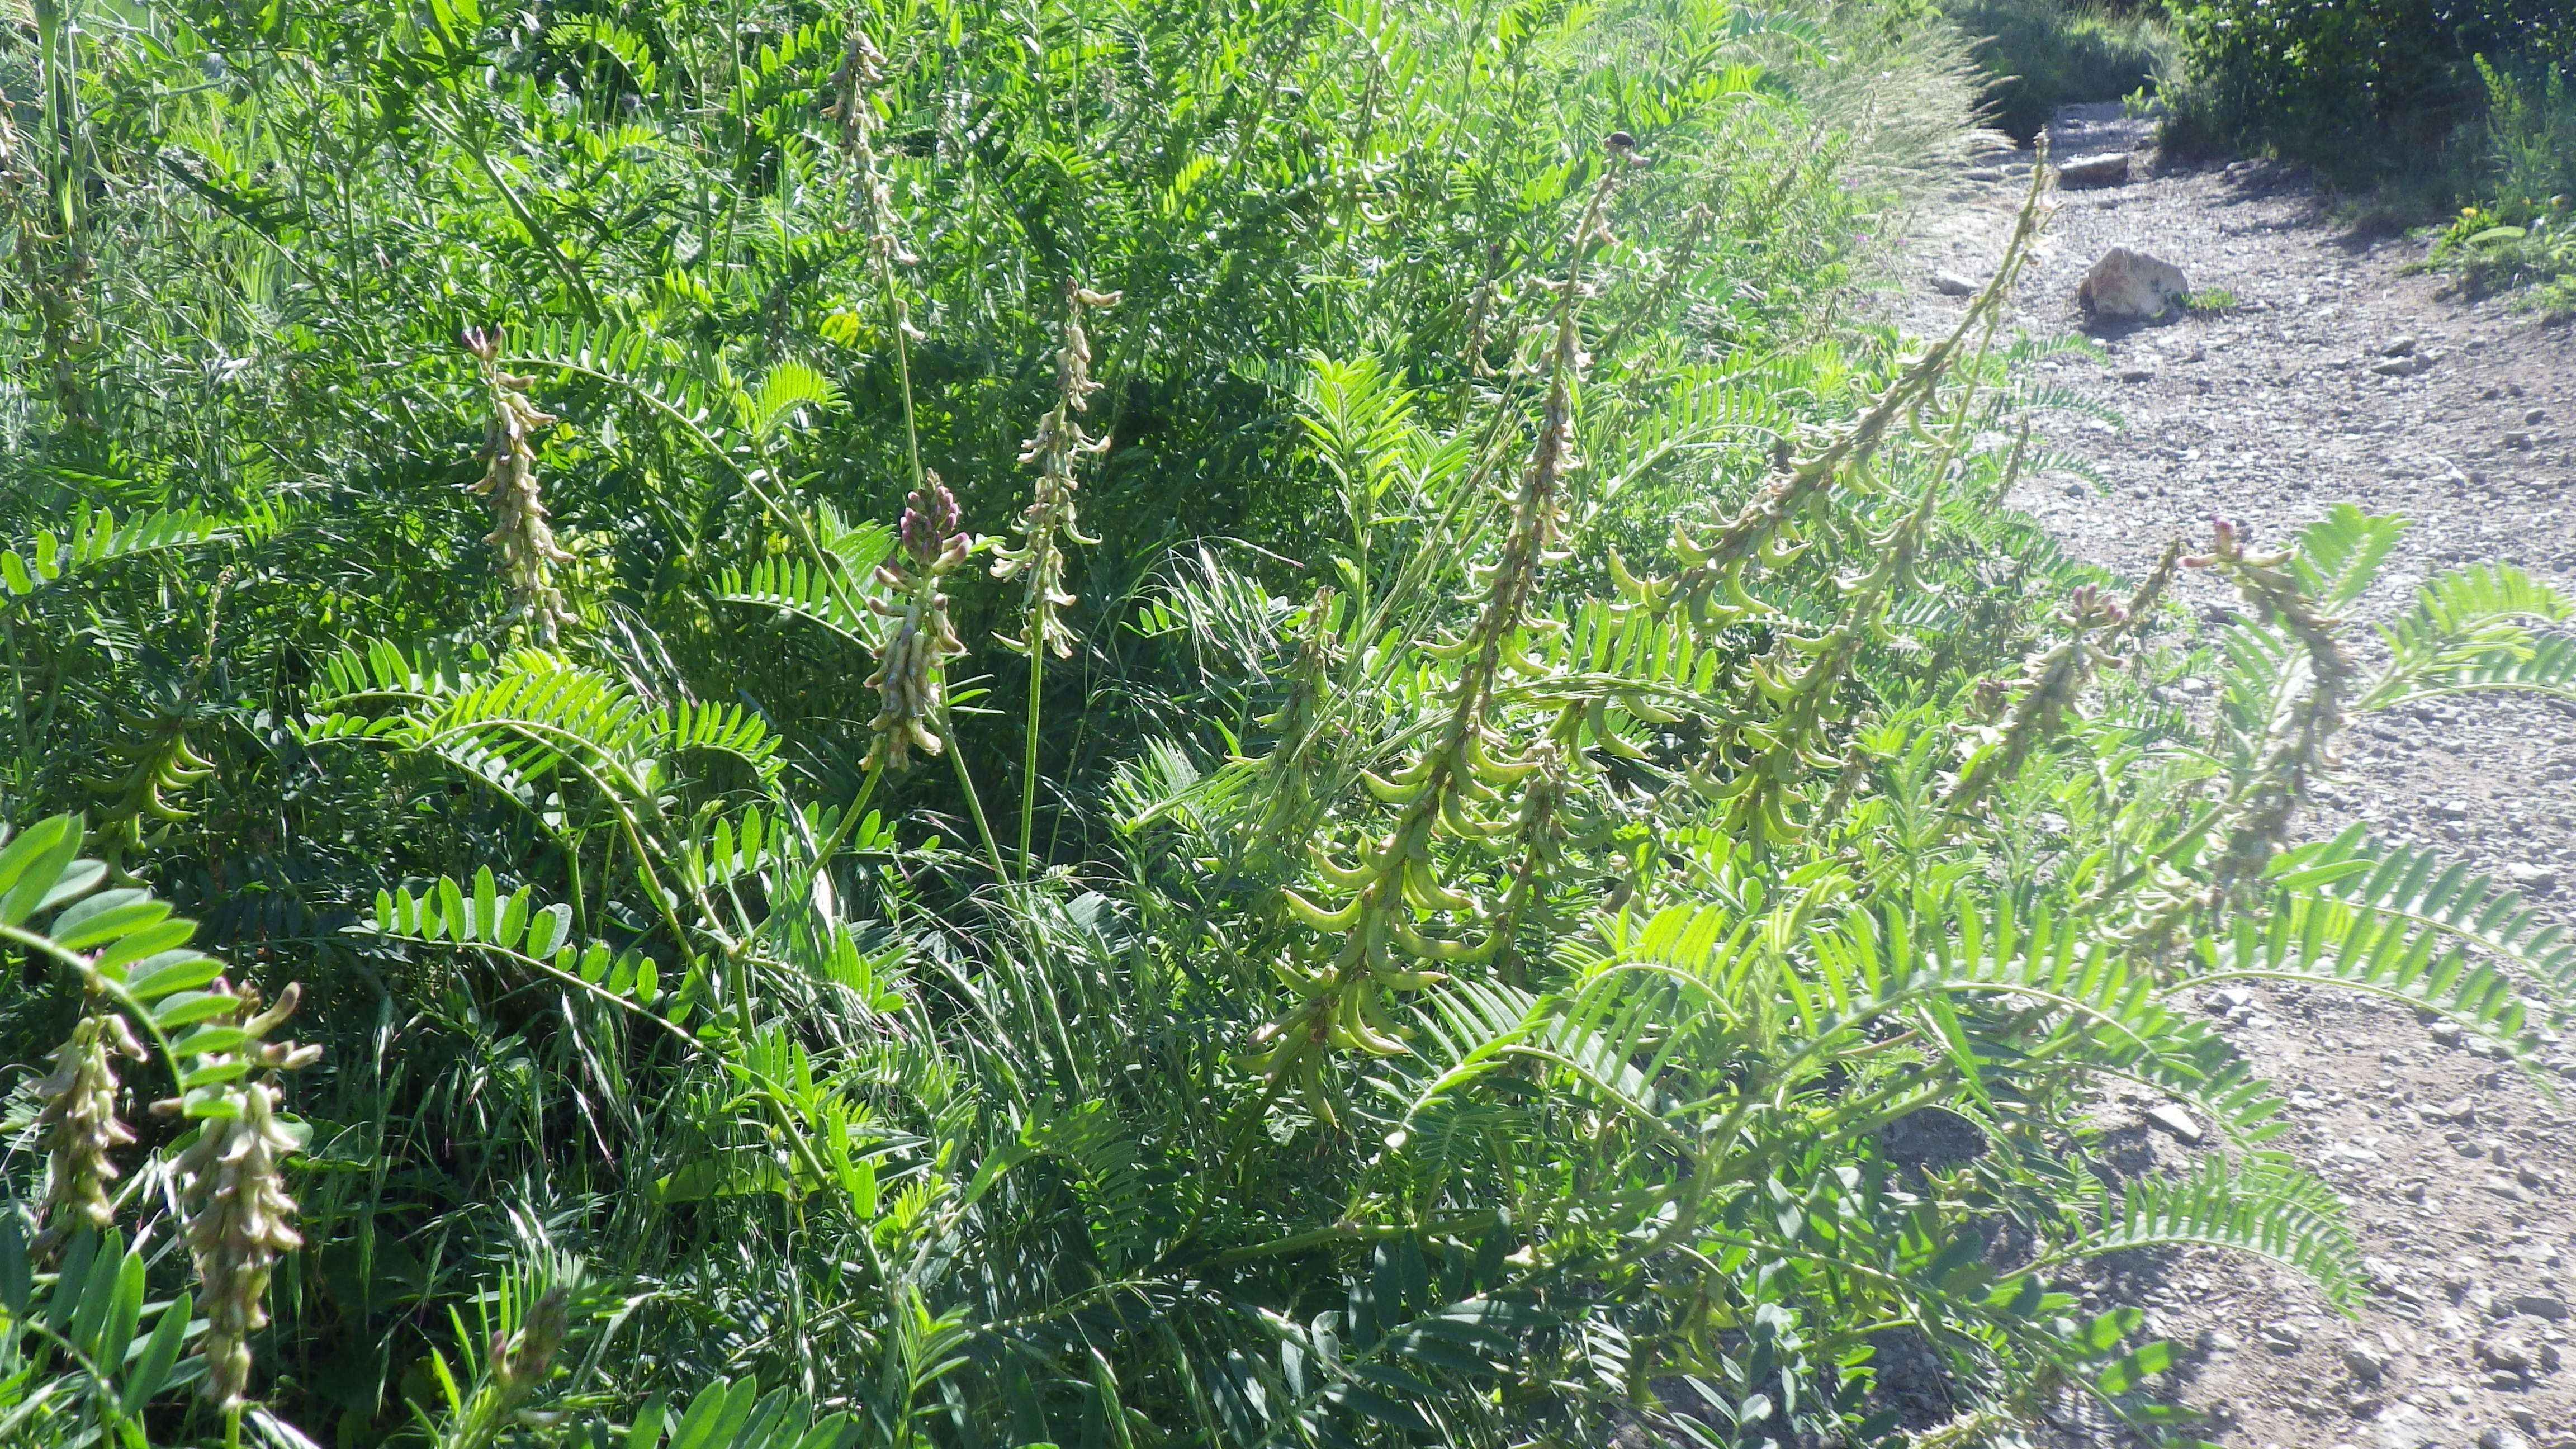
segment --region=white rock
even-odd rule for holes
[[[2491,1369],[2518,1373],[2527,1370],[2532,1365],[2532,1354],[2528,1345],[2511,1336],[2501,1335],[2477,1341],[2473,1346],[2473,1352],[2480,1363]]]
[[[2167,1131],[2184,1143],[2195,1144],[2202,1140],[2204,1131],[2188,1111],[2178,1105],[2166,1104],[2151,1109],[2146,1115],[2149,1121]]]
[[[2109,318],[2156,318],[2177,307],[2190,290],[2185,273],[2171,263],[2125,247],[2113,247],[2091,268],[2079,289],[2078,302],[2094,315]]]
[[[2129,178],[2130,154],[2125,152],[2106,152],[2068,158],[2056,168],[2060,185],[2075,187],[2099,186],[2124,184]]]
[[[2380,1449],[2429,1449],[2442,1443],[2441,1427],[2420,1409],[2400,1402],[2383,1409],[2376,1420],[2377,1438]]]
[[[2506,864],[2502,872],[2508,882],[2520,889],[2547,890],[2556,884],[2557,872],[2549,867],[2529,863],[2518,862]]]

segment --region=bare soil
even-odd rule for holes
[[[2107,356],[2040,362],[2045,377],[2121,412],[2124,428],[2067,412],[2048,425],[2053,443],[2089,462],[2101,484],[2060,472],[2027,479],[2012,500],[2050,526],[2073,554],[2136,577],[2176,533],[2205,543],[2213,514],[2246,521],[2258,541],[2281,541],[2337,501],[2415,521],[2352,625],[2358,652],[2371,653],[2367,624],[2409,603],[2421,582],[2458,562],[2503,559],[2576,593],[2576,329],[2542,327],[2510,299],[2453,299],[2439,276],[2408,273],[2422,242],[2342,230],[2301,175],[2266,163],[2160,166],[2147,127],[2110,107],[2072,107],[2052,130],[2053,155],[2136,151],[2128,182],[2059,194],[2045,244],[2018,294],[2017,326],[2037,337],[2085,331]],[[2366,1308],[2347,1319],[2300,1276],[2229,1255],[2185,1251],[2119,1265],[2093,1288],[2095,1301],[2139,1303],[2187,1354],[2170,1383],[2180,1401],[2211,1416],[2202,1436],[2250,1449],[2576,1449],[2576,1264],[2576,1056],[2557,1040],[2529,1071],[2393,1005],[2332,992],[2255,990],[2203,1001],[2254,1065],[2286,1092],[2294,1128],[2284,1140],[2345,1195],[2374,1280]],[[2345,744],[2342,779],[2304,828],[2320,836],[2365,819],[2380,833],[2505,873],[2574,924],[2576,893],[2576,708],[2544,699],[2485,697],[2362,722]],[[1914,234],[1903,314],[1928,333],[1966,306],[1932,283],[1936,271],[1983,282],[2024,193],[2032,151],[1986,156]],[[2116,244],[2179,264],[2197,291],[2230,293],[2233,304],[2144,326],[2094,327],[2074,301],[2084,270]],[[2196,1149],[2147,1118],[2157,1101],[2107,1104],[2116,1171],[2183,1166]],[[2115,1446],[2133,1441],[2094,1415],[2071,1407],[2056,1424],[2062,1446]],[[2207,580],[2188,579],[2183,601],[2213,620],[2236,600]],[[2423,360],[2403,376],[2381,367],[2393,350]]]

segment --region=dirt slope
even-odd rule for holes
[[[2344,235],[2297,177],[2260,164],[2157,171],[2144,127],[2108,107],[2070,110],[2053,132],[2057,157],[2138,149],[2127,183],[2062,193],[2041,258],[2020,292],[2018,326],[2043,337],[2085,327],[2073,298],[2086,267],[2108,247],[2125,244],[2179,264],[2195,287],[2232,293],[2236,307],[2148,327],[2092,331],[2111,359],[2042,363],[2055,380],[2122,411],[2125,430],[2067,415],[2051,425],[2056,442],[2093,462],[2107,491],[2060,473],[2029,480],[2014,500],[2049,524],[2072,552],[2135,576],[2177,531],[2204,541],[2212,514],[2247,520],[2257,540],[2279,540],[2338,500],[2417,521],[2361,613],[2383,617],[2429,575],[2461,560],[2510,559],[2564,590],[2576,582],[2576,328],[2541,329],[2506,301],[2469,305],[2439,297],[2440,277],[2404,275],[2420,244]],[[2367,1309],[2348,1321],[2297,1277],[2217,1255],[2182,1253],[2125,1265],[2102,1291],[2146,1306],[2191,1357],[2178,1371],[2182,1400],[2217,1417],[2213,1437],[2244,1449],[2576,1449],[2576,1263],[2576,1096],[2558,1096],[2400,1009],[2329,993],[2253,991],[2206,1003],[2253,1062],[2288,1093],[2297,1129],[2287,1141],[2346,1194],[2377,1280]],[[2355,818],[2517,879],[2564,917],[2576,895],[2576,709],[2519,698],[2464,703],[2368,724],[2346,743],[2346,781],[2307,829],[2328,834]],[[2034,157],[1991,156],[1916,233],[1904,310],[1916,331],[1930,331],[1966,304],[1939,293],[1935,272],[1983,282]],[[2114,1103],[2119,1168],[2180,1165],[2192,1151],[2137,1101]],[[2124,1436],[2072,1411],[2059,1426],[2064,1445],[2120,1445]],[[2576,1095],[2576,1058],[2560,1042],[2543,1062]],[[2194,578],[2185,600],[2218,611],[2234,599]],[[2422,360],[2414,369],[2380,368],[2392,349]]]

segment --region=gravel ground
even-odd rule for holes
[[[2257,541],[2279,541],[2338,501],[2415,520],[2359,615],[2384,619],[2426,578],[2458,562],[2503,558],[2576,593],[2576,328],[2542,328],[2507,300],[2446,300],[2439,276],[2406,274],[2422,243],[2345,234],[2299,175],[2261,163],[2159,168],[2145,127],[2110,107],[2071,108],[2053,129],[2054,156],[2137,151],[2126,183],[2065,192],[2018,299],[2018,326],[2039,337],[2086,329],[2074,292],[2093,259],[2117,244],[2181,266],[2195,288],[2232,293],[2234,306],[2152,326],[2091,329],[2109,364],[2069,356],[2038,364],[2049,378],[2122,412],[2125,429],[2064,413],[2050,424],[2054,442],[2098,469],[2103,489],[2064,473],[2031,478],[2012,500],[2051,526],[2072,553],[2135,577],[2178,531],[2205,542],[2212,514],[2247,520]],[[2120,1265],[2095,1287],[2098,1301],[2138,1302],[2188,1355],[2173,1373],[2178,1398],[2212,1417],[2205,1436],[2247,1449],[2576,1449],[2576,1349],[2567,1307],[2576,1289],[2576,1103],[2404,1009],[2340,993],[2256,990],[2204,1001],[2243,1052],[2287,1094],[2295,1129],[2285,1140],[2345,1195],[2375,1278],[2367,1307],[2347,1319],[2298,1276],[2232,1257],[2188,1251]],[[2360,817],[2382,832],[2511,877],[2562,919],[2576,895],[2576,709],[2533,698],[2484,698],[2363,722],[2345,745],[2343,779],[2305,828],[2326,835]],[[1919,333],[1943,326],[1966,303],[1941,294],[1937,272],[1982,283],[2022,196],[2032,152],[1987,156],[1916,233],[1904,317]],[[2181,1166],[2193,1151],[2139,1099],[2108,1103],[2116,1167]],[[2126,1436],[2071,1414],[2058,1424],[2060,1445],[2110,1448]],[[2216,618],[2233,597],[2194,576],[2182,598]],[[2541,1063],[2576,1092],[2576,1059],[2559,1043]]]

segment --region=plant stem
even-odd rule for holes
[[[1039,780],[1039,735],[1044,667],[1043,652],[1037,645],[1041,626],[1037,613],[1033,610],[1024,638],[1030,640],[1022,790],[1018,842],[1021,870],[1024,878],[1034,874],[1032,851],[1034,807]]]
[[[990,863],[998,880],[1008,881],[1010,876],[976,789],[962,756],[962,750],[951,714],[945,702],[945,692],[943,687],[940,706],[940,734],[947,743],[945,751],[951,762]]]
[[[907,336],[908,312],[899,294],[891,261],[881,262],[880,275],[892,337],[902,409],[908,463],[913,489],[918,490],[924,486],[926,475],[920,458]]]

